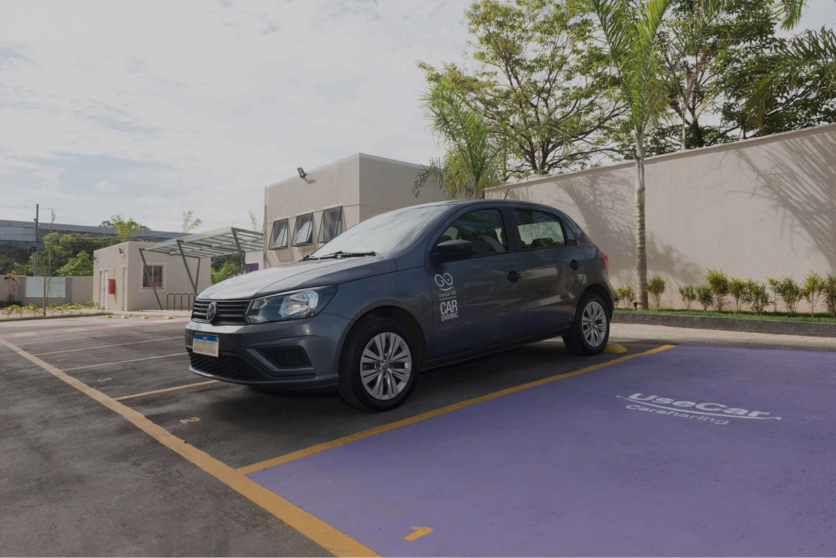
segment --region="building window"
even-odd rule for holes
[[[313,220],[313,214],[311,213],[296,216],[295,229],[293,239],[293,245],[296,246],[308,244],[312,244]]]
[[[270,249],[278,249],[287,248],[288,242],[288,218],[273,221],[272,234]]]
[[[328,209],[323,211],[319,235],[318,241],[321,243],[326,243],[332,240],[338,236],[343,232],[343,215],[342,206]]]
[[[163,270],[164,266],[160,265],[148,265],[146,268],[149,272],[143,272],[142,287],[144,289],[152,289],[152,284],[149,280],[149,273],[153,282],[153,287],[161,289],[163,288]]]

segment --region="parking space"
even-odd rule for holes
[[[182,340],[183,324],[158,321],[147,325],[116,328],[100,323],[4,339],[33,357],[0,342],[3,423],[0,451],[16,458],[2,467],[3,519],[16,513],[14,544],[3,549],[4,554],[316,554],[373,551],[383,555],[791,555],[824,555],[836,553],[836,539],[831,528],[836,509],[828,495],[834,487],[836,353],[829,353],[629,344],[627,353],[585,358],[570,356],[559,341],[544,342],[488,358],[423,374],[416,393],[404,406],[386,414],[366,414],[347,407],[337,397],[287,398],[190,374]],[[103,393],[98,404],[55,377],[60,373]],[[91,537],[59,537],[67,528],[102,521]],[[23,493],[8,478],[52,488],[48,496]],[[41,508],[54,500],[68,513],[84,509],[83,518]],[[197,514],[180,539],[169,531]],[[54,527],[33,532],[33,519]],[[98,508],[84,494],[95,493]],[[100,503],[110,494],[113,506]]]

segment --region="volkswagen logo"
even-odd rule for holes
[[[207,309],[206,317],[207,321],[212,322],[216,316],[217,308],[217,303],[213,301],[209,305]]]

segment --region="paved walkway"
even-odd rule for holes
[[[614,323],[611,327],[610,341],[616,343],[640,342],[644,343],[704,345],[761,348],[836,351],[836,338],[812,337],[712,330],[681,328],[663,326]]]

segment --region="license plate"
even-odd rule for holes
[[[199,334],[195,333],[193,336],[193,351],[196,353],[209,356],[218,357],[219,355],[219,337],[214,335]]]

